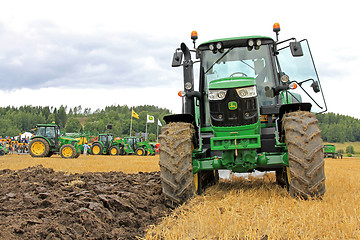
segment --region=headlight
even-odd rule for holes
[[[209,100],[223,100],[226,96],[227,91],[225,90],[209,90],[208,97]]]
[[[250,86],[252,87],[248,87],[240,88],[236,89],[237,93],[238,93],[239,97],[244,98],[256,97],[257,95],[256,86]]]
[[[261,40],[259,39],[257,40],[256,41],[256,45],[259,46],[262,44]]]
[[[191,90],[192,86],[191,82],[186,82],[184,88],[187,90]]]
[[[285,74],[280,77],[282,78],[280,78],[283,83],[285,83],[289,81],[289,76]]]
[[[214,44],[210,44],[209,47],[209,48],[212,52],[215,48]]]
[[[254,46],[254,42],[251,38],[249,41],[248,39],[248,46],[250,47]]]
[[[219,42],[216,44],[216,47],[219,51],[222,47],[222,44],[223,43]]]

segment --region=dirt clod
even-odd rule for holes
[[[0,239],[136,239],[136,236],[143,236],[147,226],[157,223],[169,210],[166,206],[162,194],[159,172],[132,174],[127,174],[120,172],[72,174],[67,174],[63,172],[57,172],[40,166],[17,170],[0,170]]]

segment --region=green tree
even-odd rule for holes
[[[73,117],[69,118],[66,124],[65,128],[65,132],[71,133],[72,132],[78,132],[82,130],[82,126],[77,118]]]

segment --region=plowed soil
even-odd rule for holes
[[[163,216],[169,211],[165,205],[164,199],[161,193],[161,184],[158,172],[141,172],[134,174],[127,174],[119,171],[105,172],[99,172],[71,173],[58,171],[38,165],[18,170],[0,169],[0,239],[136,239],[143,236],[147,227],[160,221]],[[1,159],[2,162],[6,157]]]

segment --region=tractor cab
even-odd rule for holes
[[[53,123],[49,124],[38,124],[37,127],[37,131],[35,135],[35,137],[42,137],[48,139],[48,140],[52,146],[58,146],[58,139],[60,135],[60,128],[57,124]]]
[[[111,144],[114,139],[114,138],[113,134],[99,134],[98,141],[102,142],[104,145],[104,147],[108,148],[110,144]]]

